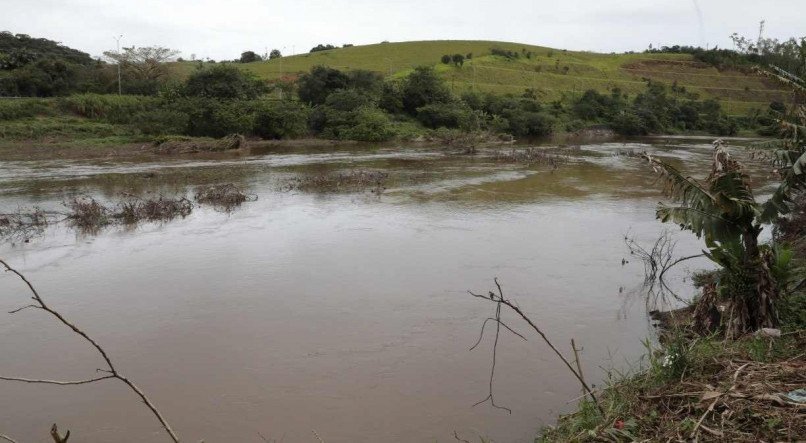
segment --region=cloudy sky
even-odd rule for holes
[[[231,59],[248,49],[262,53],[266,47],[284,49],[283,54],[305,52],[318,43],[363,44],[393,41],[444,39],[473,39],[513,41],[569,49],[607,52],[645,49],[648,44],[683,44],[731,47],[729,36],[732,32],[757,37],[759,20],[766,20],[766,36],[780,38],[806,35],[806,0],[423,0],[128,0],[0,0],[0,29],[52,39],[97,56],[116,45],[112,36],[124,34],[122,43],[127,46],[161,45],[180,50],[185,57],[195,54],[198,58]]]

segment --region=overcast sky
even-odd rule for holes
[[[650,44],[681,44],[731,47],[729,35],[734,32],[756,38],[759,20],[766,19],[766,36],[780,38],[806,36],[806,0],[419,0],[128,0],[0,0],[0,29],[55,40],[97,56],[116,45],[112,36],[122,34],[124,46],[162,45],[181,51],[184,57],[232,59],[248,48],[262,54],[265,47],[282,49],[284,54],[306,52],[318,43],[364,44],[393,41],[449,39],[503,40],[576,50],[611,51],[643,50]]]

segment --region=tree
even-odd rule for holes
[[[266,92],[268,88],[266,84],[252,74],[241,70],[234,66],[227,64],[218,64],[212,67],[199,69],[190,75],[184,86],[185,94],[194,97],[201,97],[217,99],[253,99]]]
[[[310,105],[319,105],[324,103],[328,96],[334,91],[348,87],[349,80],[347,75],[338,70],[320,65],[321,66],[314,66],[309,73],[302,74],[297,81],[298,93],[300,100]]]
[[[452,61],[452,57],[449,55],[446,54],[441,57],[441,62],[444,64],[450,64]]]
[[[270,60],[280,58],[282,57],[280,50],[276,49],[274,49],[270,52],[269,57]]]
[[[321,44],[318,44],[318,45],[310,50],[310,53],[329,50],[334,49],[336,49],[336,46],[329,44],[325,45]]]
[[[262,57],[261,57],[253,51],[249,50],[251,51],[246,51],[241,54],[239,61],[241,63],[250,63],[260,61],[262,61]]]
[[[437,74],[433,67],[421,66],[415,69],[404,81],[401,89],[403,106],[406,112],[413,116],[417,116],[417,108],[434,103],[443,103],[451,101],[452,95],[442,79]]]
[[[465,57],[461,54],[454,54],[451,58],[452,61],[455,66],[459,66],[459,67],[463,66],[464,61]]]
[[[156,80],[168,74],[164,64],[174,59],[179,53],[179,51],[157,46],[151,47],[135,47],[123,48],[123,52],[109,51],[104,52],[104,55],[116,63],[120,64],[122,68],[137,79],[146,80]]]

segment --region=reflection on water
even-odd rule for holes
[[[486,405],[470,407],[487,395],[489,336],[475,352],[469,351],[490,308],[466,294],[491,289],[493,276],[566,352],[572,337],[584,347],[585,372],[593,381],[603,377],[601,367],[625,367],[642,353],[641,341],[649,332],[642,299],[629,295],[642,281],[641,263],[621,264],[627,253],[622,236],[629,230],[640,241],[652,241],[664,227],[654,220],[654,205],[660,198],[653,176],[640,159],[614,155],[618,150],[653,150],[695,175],[707,173],[709,143],[661,140],[653,144],[603,144],[582,146],[560,169],[497,163],[489,156],[446,156],[434,150],[403,147],[348,152],[270,153],[236,158],[180,158],[162,162],[60,161],[7,162],[0,165],[0,211],[34,205],[56,209],[70,195],[89,194],[111,199],[123,192],[184,193],[201,183],[234,182],[260,197],[231,214],[201,207],[184,219],[86,235],[58,225],[27,245],[0,245],[0,253],[33,281],[43,296],[105,345],[120,368],[147,391],[185,441],[261,441],[259,435],[287,441],[316,441],[312,429],[327,442],[380,441],[451,441],[454,429],[464,437],[485,436],[498,441],[531,441],[537,429],[574,406],[567,402],[579,395],[579,387],[539,339],[501,338],[494,388],[497,402],[514,410],[511,415]],[[54,421],[84,442],[161,440],[158,425],[131,393],[113,383],[61,388],[0,382],[4,432],[24,440],[43,440]],[[0,373],[45,378],[87,378],[100,364],[90,348],[40,313],[25,311],[0,318]],[[366,193],[323,194],[279,191],[283,183],[297,175],[361,168],[389,172],[388,190],[380,197]],[[24,288],[13,277],[0,277],[0,308],[7,311],[26,303]],[[677,293],[692,294],[683,280],[686,269],[708,266],[704,261],[689,261],[672,280]],[[696,253],[702,245],[686,234],[675,235],[678,255]]]

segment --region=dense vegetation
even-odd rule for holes
[[[769,198],[761,202],[755,198],[749,177],[719,139],[715,144],[712,170],[704,181],[695,180],[655,157],[643,155],[666,180],[666,191],[677,205],[658,205],[657,218],[692,232],[706,242],[704,254],[719,267],[713,271],[696,274],[693,279],[702,293],[687,307],[656,316],[661,320],[660,349],[654,349],[647,340],[649,366],[639,373],[628,376],[610,373],[609,385],[597,399],[583,400],[578,411],[561,419],[558,427],[545,429],[540,441],[606,441],[671,440],[683,438],[694,441],[796,441],[806,433],[797,388],[803,386],[806,361],[802,352],[806,343],[806,279],[806,126],[806,83],[801,74],[789,73],[772,64],[762,71],[792,89],[793,103],[789,108],[776,109],[776,139],[756,146],[756,157],[767,159],[779,182]],[[762,243],[759,237],[764,225],[774,225],[772,240]]]
[[[519,93],[495,94],[474,89],[456,92],[442,70],[462,71],[468,62],[476,63],[479,58],[492,57],[513,62],[540,58],[533,49],[488,48],[489,55],[443,54],[443,65],[415,67],[403,75],[384,76],[375,71],[362,69],[344,70],[318,65],[297,76],[268,81],[240,66],[252,66],[264,58],[250,50],[242,53],[238,63],[195,63],[196,68],[185,77],[175,76],[166,64],[178,53],[162,47],[129,48],[104,54],[119,66],[101,62],[51,41],[4,33],[0,37],[0,95],[69,96],[54,102],[0,102],[3,138],[20,136],[20,118],[78,116],[103,124],[119,125],[116,131],[149,136],[161,135],[222,136],[234,133],[265,138],[290,138],[312,136],[341,140],[376,141],[417,138],[435,130],[509,135],[521,138],[546,136],[554,132],[572,132],[592,126],[607,127],[622,135],[637,135],[699,131],[719,135],[733,135],[743,129],[772,134],[776,116],[788,108],[778,101],[742,117],[728,116],[717,100],[707,99],[677,83],[645,79],[642,89],[590,88],[549,101],[539,89],[527,88]],[[806,57],[802,42],[780,44],[764,43],[766,58],[791,64]],[[700,58],[721,54],[721,50],[703,51],[699,48],[675,47],[659,49],[663,52],[689,52]],[[551,49],[546,56],[557,59],[552,69],[563,75],[573,71]],[[749,49],[729,54],[738,60],[755,60]],[[335,50],[333,45],[318,45],[314,52]],[[125,96],[118,97],[103,95],[119,88]],[[281,57],[279,51],[271,51],[270,60]],[[117,66],[121,67],[122,82],[117,81]],[[348,44],[338,51],[352,50]],[[725,64],[723,57],[713,64]]]

